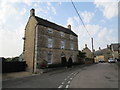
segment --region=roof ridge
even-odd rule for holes
[[[53,29],[64,32],[70,34],[75,35],[73,36],[77,36],[77,34],[76,34],[71,30],[69,30],[69,29],[57,24],[44,19],[37,16],[35,16],[35,17],[38,22],[38,24],[43,25],[47,27],[53,28]],[[48,25],[46,25],[47,22]]]

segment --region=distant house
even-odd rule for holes
[[[52,22],[46,20],[39,17],[35,16],[35,10],[33,9],[30,10],[30,15],[29,19],[25,28],[25,37],[23,38],[24,40],[24,51],[23,49],[24,60],[26,61],[28,68],[28,70],[35,73],[36,72],[40,70],[40,66],[42,65],[43,67],[46,61],[47,63],[47,65],[57,64],[61,64],[65,57],[68,62],[68,59],[71,57],[73,61],[74,62],[78,62],[77,58],[78,52],[78,38],[77,34],[74,33],[71,29],[71,25],[68,25],[68,28],[63,27]]]
[[[93,58],[93,53],[87,46],[87,44],[85,44],[85,48],[83,48],[82,52],[84,52],[86,56],[85,60],[85,64],[89,64],[94,63]]]
[[[118,59],[119,57],[119,52],[120,46],[119,48],[120,44],[120,43],[113,43],[109,46],[111,46],[112,55],[114,59]]]
[[[83,48],[82,52],[87,53],[85,54],[87,58],[93,58],[93,54],[89,48],[88,49],[87,44],[85,44],[85,48]]]
[[[95,51],[94,54],[95,58],[95,62],[99,62],[99,60],[109,61],[107,60],[110,58],[112,58],[112,53],[111,49],[109,45],[107,45],[107,48],[101,49],[99,46],[99,50]]]

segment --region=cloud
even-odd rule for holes
[[[0,47],[0,54],[1,58],[2,56],[6,57],[17,56],[21,54],[22,52],[23,46],[23,42],[22,37],[24,36],[23,32],[24,34],[24,29],[26,21],[25,23],[24,20],[24,15],[26,14],[26,10],[23,6],[22,8],[15,7],[15,3],[5,2],[4,1],[0,3],[0,14],[1,12],[0,17],[0,44],[1,42]]]
[[[4,29],[6,30],[0,30],[0,43],[3,43],[1,44],[0,45],[0,56],[9,57],[15,56],[19,56],[22,52],[23,48],[23,42],[22,37],[24,36],[23,31],[24,33],[24,25],[20,25],[19,29],[18,27],[16,32],[16,30],[11,31],[9,30]]]
[[[109,2],[109,0],[105,0],[108,2],[103,2],[103,0],[99,1],[100,0],[95,0],[94,3],[96,5],[96,9],[97,7],[101,12],[102,10],[103,16],[104,16],[108,19],[110,19],[118,15],[118,2]]]
[[[67,25],[71,24],[69,25],[73,26],[74,22],[74,18],[69,17],[67,20]]]
[[[118,41],[117,36],[112,35],[116,32],[115,31],[114,29],[109,29],[106,27],[101,26],[98,24],[87,24],[86,27],[91,36],[93,37],[94,41],[94,49],[96,49],[97,51],[98,47],[100,47],[105,48],[107,44],[111,44],[112,42],[116,42]],[[84,27],[79,23],[77,23],[81,21],[76,17],[75,16],[73,17],[69,17],[67,20],[67,25],[70,24],[71,24],[72,28],[72,29],[78,36],[78,41],[79,49],[82,50],[85,44],[88,44],[88,46],[91,50],[91,39]]]
[[[93,12],[89,12],[85,11],[81,13],[81,16],[83,17],[83,21],[86,23],[89,23],[92,19],[94,15],[94,13]]]
[[[34,7],[36,11],[36,12],[39,16],[46,15],[43,17],[48,17],[47,15],[51,13],[51,14],[55,15],[56,14],[56,10],[54,6],[50,2],[48,3],[43,2],[41,3],[42,2],[37,3],[39,2],[34,3],[28,0],[23,1],[13,0],[12,2],[10,1],[6,1],[2,0],[4,1],[0,1],[0,44],[1,42],[0,47],[0,54],[1,58],[2,56],[6,57],[17,56],[21,54],[23,50],[23,42],[22,38],[24,35],[24,29],[27,22],[26,21],[28,20],[26,20],[28,16],[26,16],[27,14],[27,10],[28,12],[29,7]],[[17,4],[21,4],[19,3],[22,2],[23,7],[18,7]],[[51,15],[49,18],[52,19]]]
[[[100,39],[102,38],[108,33],[107,28],[104,28],[99,32],[98,37]]]
[[[80,21],[78,17],[74,16],[75,17],[69,17],[67,20],[67,26],[69,24],[73,27],[71,27],[74,32],[78,35],[79,47],[79,49],[82,49],[86,43],[87,44],[89,45],[87,46],[91,48],[91,40],[87,32],[83,26],[84,25],[82,25],[79,23]],[[92,36],[95,36],[98,32],[100,28],[100,26],[96,24],[87,24],[86,27],[89,32]]]

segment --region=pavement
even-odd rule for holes
[[[118,86],[118,69],[117,64],[101,63],[97,64],[87,65],[79,65],[71,68],[67,68],[56,70],[51,71],[46,73],[41,74],[33,75],[27,77],[11,79],[9,80],[3,81],[2,86],[4,88],[117,88]]]
[[[53,72],[51,71],[55,71],[58,70],[56,71],[66,69],[66,67],[58,67],[56,68],[50,68],[41,70],[41,72],[39,73],[34,74],[30,72],[26,71],[17,72],[5,73],[2,74],[2,80],[4,81],[13,79],[27,77],[37,75],[44,73]],[[79,65],[82,66],[88,66],[84,64],[85,65]],[[76,67],[78,66],[74,66],[72,67]]]
[[[23,72],[18,72],[6,73],[2,74],[2,77],[3,81],[6,80],[18,78],[21,78],[33,75],[32,73],[25,71],[21,71]]]

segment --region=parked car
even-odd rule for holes
[[[116,61],[116,59],[110,58],[109,60],[108,58],[108,63],[115,63]]]
[[[99,60],[99,63],[104,63],[106,61],[104,60]]]

